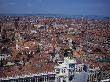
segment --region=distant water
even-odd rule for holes
[[[110,16],[103,16],[89,15],[71,15],[57,14],[0,14],[0,16],[42,16],[53,17],[57,17],[70,18],[81,18],[81,17],[89,19],[110,19]]]

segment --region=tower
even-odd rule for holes
[[[19,17],[14,20],[15,29],[17,30],[18,29],[18,25]]]
[[[23,39],[20,34],[21,33],[17,32],[15,34],[16,46],[17,51],[18,50],[22,47],[23,43]]]

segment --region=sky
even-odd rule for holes
[[[106,16],[110,16],[110,0],[0,0],[0,13],[8,14],[12,13],[13,14],[58,14],[73,15],[97,15]]]

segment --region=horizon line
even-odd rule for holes
[[[103,15],[104,16],[100,15],[82,15],[68,14],[53,14],[55,13],[50,14],[44,13],[45,14],[39,13],[23,13],[25,14],[21,13],[0,13],[0,16],[41,16],[54,17],[58,17],[71,18],[81,18],[82,17],[92,19],[110,19],[110,16],[105,16]]]

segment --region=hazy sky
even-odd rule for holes
[[[97,15],[110,16],[110,0],[0,0],[0,13],[7,13],[5,14],[9,13],[24,14],[40,14],[38,13],[43,14],[63,14],[78,15]]]

